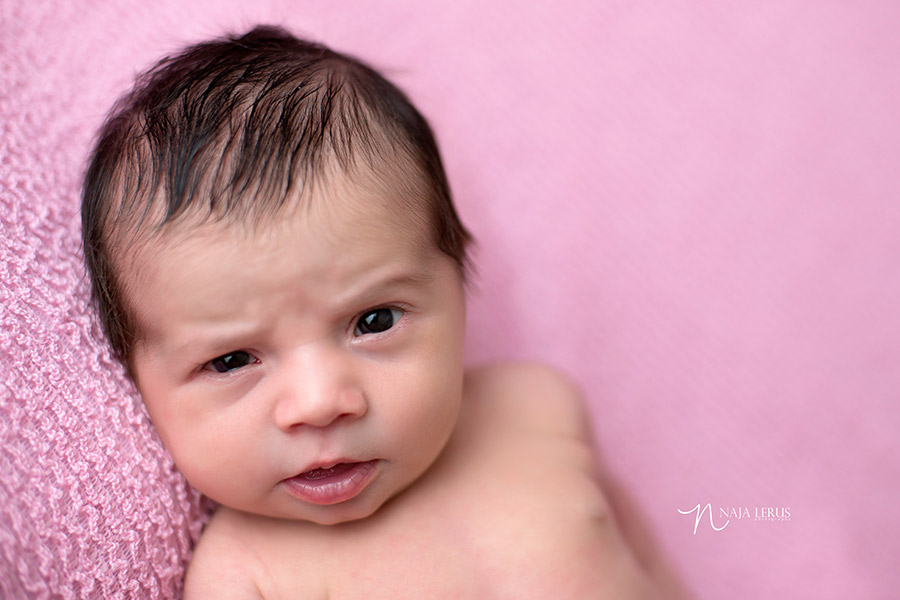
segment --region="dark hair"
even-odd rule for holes
[[[348,173],[364,163],[374,172],[407,167],[423,196],[413,208],[425,213],[436,247],[455,260],[465,274],[468,263],[466,250],[470,237],[455,211],[437,145],[429,125],[401,91],[364,63],[315,43],[298,39],[279,27],[259,26],[242,36],[230,36],[188,47],[181,54],[165,58],[138,78],[132,91],[118,101],[100,130],[83,185],[82,224],[85,259],[100,320],[115,354],[127,366],[138,331],[114,268],[129,246],[187,214],[208,218],[255,222],[275,214],[292,198],[308,191],[332,166]]]

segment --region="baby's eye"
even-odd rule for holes
[[[206,363],[205,368],[219,373],[223,373],[241,368],[259,361],[246,351],[234,351],[216,358]]]
[[[357,322],[355,330],[356,335],[362,335],[378,333],[386,331],[392,328],[402,315],[401,310],[386,308],[380,308],[364,313]]]

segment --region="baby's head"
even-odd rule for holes
[[[453,206],[437,147],[427,123],[398,89],[360,62],[272,28],[258,28],[243,36],[197,45],[156,65],[117,106],[101,131],[84,185],[83,226],[85,255],[102,324],[116,355],[126,364],[167,447],[190,482],[213,499],[237,509],[277,517],[334,523],[366,517],[420,476],[432,464],[452,433],[461,400],[466,248],[469,238]]]

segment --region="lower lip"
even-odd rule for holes
[[[354,463],[340,463],[331,469],[319,470],[298,475],[283,481],[284,485],[291,494],[304,501],[320,505],[329,505],[344,502],[357,496],[371,483],[376,471],[377,461],[373,461]]]

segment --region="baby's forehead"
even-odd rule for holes
[[[327,232],[351,218],[362,234],[371,228],[379,228],[419,242],[423,246],[434,246],[434,232],[431,199],[421,177],[406,169],[394,169],[378,172],[369,169],[363,174],[329,176],[320,178],[279,202],[249,194],[228,212],[211,212],[202,208],[189,210],[169,220],[146,221],[131,232],[130,241],[118,235],[120,250],[134,255],[188,247],[201,240],[213,240],[224,236],[237,243],[260,244],[284,231],[305,224]]]

